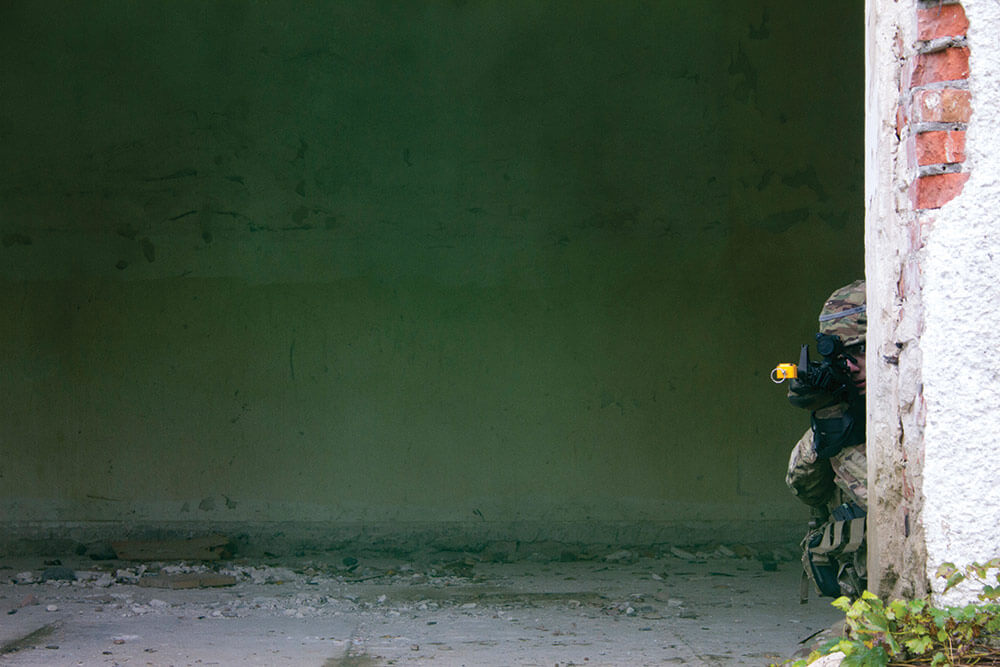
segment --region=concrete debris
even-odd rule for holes
[[[680,548],[676,547],[670,547],[670,553],[677,558],[691,562],[702,560],[704,559]]]
[[[68,664],[73,656],[106,655],[109,663],[148,663],[147,651],[171,652],[174,665],[214,660],[223,664],[323,664],[349,656],[359,664],[569,664],[697,664],[758,665],[787,658],[802,638],[842,617],[822,599],[803,607],[798,604],[799,564],[783,565],[785,555],[772,549],[709,546],[701,548],[619,549],[544,548],[550,559],[536,562],[531,549],[512,542],[501,549],[484,548],[481,552],[425,552],[389,555],[373,552],[325,553],[286,559],[203,561],[94,562],[81,553],[79,562],[45,566],[27,561],[0,562],[0,611],[7,622],[1,641],[14,641],[53,621],[70,629],[50,638]],[[44,576],[46,569],[65,566],[75,578]],[[270,652],[251,655],[246,651],[270,641]],[[762,570],[759,563],[765,556],[777,565],[774,572]],[[115,645],[109,638],[142,637]],[[43,658],[23,664],[51,664]]]
[[[248,580],[255,584],[279,584],[296,581],[300,576],[288,568],[282,567],[261,566],[257,567],[236,565],[223,568],[218,572],[229,575],[241,580]]]

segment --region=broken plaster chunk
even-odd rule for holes
[[[671,547],[670,551],[672,555],[683,560],[692,561],[698,560],[695,555],[685,550],[681,549],[677,547]]]
[[[223,571],[228,572],[247,577],[255,584],[280,584],[293,582],[297,580],[297,575],[291,569],[282,567],[252,567],[230,568]]]
[[[620,550],[605,556],[604,560],[607,562],[631,562],[635,559],[633,553],[628,550]]]
[[[145,571],[145,566],[137,569],[128,568],[128,569],[117,569],[114,576],[116,582],[124,584],[134,584],[139,582],[140,578]]]
[[[114,581],[112,576],[109,572],[87,571],[82,571],[77,573],[77,580],[76,585],[86,586],[90,586],[98,588],[105,588],[111,586]]]

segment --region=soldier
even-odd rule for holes
[[[803,541],[803,570],[822,595],[858,597],[867,585],[865,531],[867,504],[867,468],[865,446],[865,336],[866,332],[865,281],[858,280],[835,291],[825,303],[819,316],[818,348],[824,356],[824,362],[810,365],[814,371],[791,381],[788,397],[791,404],[811,411],[811,426],[797,443],[791,454],[786,481],[793,493],[813,510],[811,529]],[[808,581],[804,576],[802,593],[804,602],[808,594]]]

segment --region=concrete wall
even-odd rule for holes
[[[795,535],[806,514],[782,484],[789,449],[807,422],[766,378],[771,367],[809,340],[823,298],[862,273],[861,12],[784,0],[776,3],[507,3],[24,3],[4,6],[0,32],[5,84],[0,121],[0,308],[0,367],[6,406],[1,413],[0,516],[9,535],[135,530],[140,526],[291,525],[402,535],[419,532],[594,541],[753,540]]]

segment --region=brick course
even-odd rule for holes
[[[923,86],[932,83],[967,79],[969,74],[969,47],[952,47],[929,53],[921,53],[917,55],[916,62],[911,81],[911,87]]]
[[[915,153],[916,161],[919,166],[938,164],[951,164],[965,162],[965,131],[931,131],[916,135],[916,149]]]
[[[932,122],[965,123],[970,120],[972,111],[971,104],[971,92],[966,90],[946,88],[944,89],[922,90],[916,92],[913,97],[912,119],[916,122]]]
[[[912,207],[922,211],[939,208],[959,194],[970,174],[962,170],[966,159],[966,126],[973,113],[972,96],[965,83],[968,79],[970,50],[966,43],[969,21],[961,3],[949,3],[917,9],[918,42],[914,45],[916,52],[904,65],[903,80],[910,84],[901,91],[901,101],[897,113],[897,134],[905,144],[905,157],[916,176],[909,190]]]
[[[959,172],[924,176],[917,179],[914,190],[911,194],[915,209],[937,209],[958,195],[971,174]]]
[[[918,9],[918,39],[926,41],[948,37],[962,36],[966,35],[969,23],[963,8],[961,4],[949,4],[927,9]]]
[[[940,164],[952,164],[965,162],[965,131],[931,131],[916,135],[916,150],[915,154],[917,165],[922,166]]]

